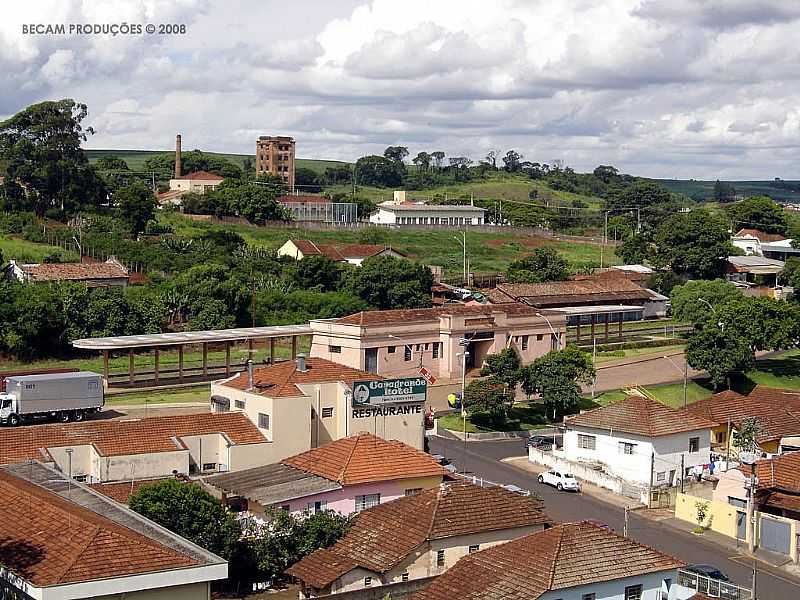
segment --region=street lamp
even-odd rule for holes
[[[688,375],[688,362],[684,354],[684,368],[682,369],[668,356],[664,354],[663,358],[669,361],[678,371],[682,371],[683,377],[683,407],[686,408],[687,406],[687,397]]]
[[[463,450],[462,473],[466,474],[467,437],[466,426],[466,415],[467,417],[465,402],[466,374],[466,364],[469,353],[466,349],[463,352],[456,354],[462,358],[461,396],[461,409],[463,441],[464,445]],[[461,339],[459,344],[466,348],[469,342],[467,339]]]
[[[540,313],[535,313],[535,316],[543,318],[546,322],[551,332],[552,336],[553,342],[558,342],[557,347],[560,350],[560,334],[556,332],[550,321],[544,314]],[[551,342],[551,350],[555,349],[557,348],[553,348],[553,344]]]
[[[463,239],[459,239],[456,235],[452,238],[459,242],[462,247],[463,251],[463,286],[469,286],[467,268],[467,257],[466,234],[466,229],[461,233]]]
[[[708,301],[703,298],[698,298],[697,301],[703,303],[711,309],[712,313],[716,316],[716,311],[713,305],[711,305]],[[718,321],[717,325],[719,326],[722,332],[723,334],[724,332],[725,323],[722,321]]]
[[[409,352],[413,358],[414,351],[413,346],[407,343],[402,339],[396,336],[391,334],[387,334],[388,338],[394,339],[402,343],[405,348],[408,348]],[[419,351],[419,366],[422,367],[423,355],[422,351]]]

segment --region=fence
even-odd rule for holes
[[[648,488],[634,484],[590,465],[571,461],[558,456],[552,452],[547,452],[533,448],[529,448],[529,460],[534,463],[549,467],[555,470],[568,472],[579,479],[609,490],[617,494],[634,499],[644,504],[648,504]]]
[[[702,575],[681,569],[678,572],[677,585],[693,590],[710,598],[718,598],[722,600],[752,600],[752,591],[747,588],[741,587],[729,582],[725,582]]]

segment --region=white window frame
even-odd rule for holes
[[[583,434],[579,433],[577,442],[579,448],[589,450],[596,450],[596,436],[587,434]]]
[[[637,444],[631,442],[619,441],[618,444],[620,454],[628,455],[632,455],[636,454],[636,448]]]
[[[357,495],[355,497],[355,512],[359,512],[379,505],[381,496],[380,493]]]

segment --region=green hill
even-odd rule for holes
[[[726,181],[735,187],[737,195],[744,197],[766,195],[777,201],[800,202],[800,181],[794,180],[779,180],[747,181]],[[683,194],[698,201],[711,200],[713,196],[714,181],[696,180],[653,179],[673,192]]]
[[[121,150],[102,149],[98,150],[84,150],[90,162],[94,162],[105,156],[115,156],[125,161],[130,169],[134,171],[143,170],[145,161],[152,156],[159,154],[172,152],[172,150]],[[297,158],[296,168],[309,168],[319,173],[324,172],[325,168],[345,164],[341,161]],[[242,167],[245,159],[250,158],[254,163],[256,155],[240,154],[231,154],[211,152],[205,152],[205,154],[222,157]]]

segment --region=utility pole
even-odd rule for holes
[[[752,554],[755,548],[754,532],[754,504],[755,482],[755,461],[751,465],[751,472],[747,506],[747,512],[746,535],[748,543],[748,551]]]
[[[680,485],[681,493],[684,493],[684,484],[685,462],[685,457],[683,453],[681,455],[681,466],[679,475],[680,481]]]
[[[628,537],[629,527],[629,507],[626,505],[624,508],[624,522],[623,535],[624,537]]]
[[[654,451],[651,452],[650,469],[650,480],[648,492],[648,504],[647,502],[648,509],[651,508],[652,494],[654,474],[654,469],[655,455]]]
[[[463,429],[463,453],[462,472],[466,474],[467,439],[466,424],[466,417],[467,415],[465,403],[466,371],[466,365],[468,353],[467,348],[468,341],[465,339],[460,341],[463,345],[462,358],[462,370],[461,393],[461,405]]]

